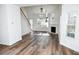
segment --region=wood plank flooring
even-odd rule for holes
[[[24,38],[20,41],[11,46],[0,45],[0,55],[79,55],[79,53],[76,52],[70,49],[59,44],[59,42],[58,35],[56,34],[51,34],[44,32],[35,32],[33,33],[22,37]]]

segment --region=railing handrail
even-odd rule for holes
[[[20,9],[23,14],[30,25],[31,25],[28,19],[21,8]]]

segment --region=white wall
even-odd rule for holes
[[[11,45],[15,43],[20,40],[21,40],[21,25],[20,12],[20,8],[18,6],[14,5],[9,5],[11,4],[7,5],[8,4],[4,5],[0,5],[1,9],[0,7],[0,28],[1,26],[0,31],[0,44]]]
[[[72,49],[73,50],[77,51],[78,53],[79,51],[79,5],[74,5],[76,4],[72,5],[73,4],[69,5],[62,5],[62,14],[60,22],[60,37],[59,35],[60,39],[60,43],[65,46]],[[77,12],[77,17],[78,17],[76,21],[76,27],[75,34],[75,38],[73,38],[67,37],[67,27],[68,17],[68,13],[72,12],[70,13],[75,12],[73,11]]]
[[[50,26],[51,27],[51,26],[56,27],[56,33],[60,34],[59,33],[60,29],[60,22],[61,10],[61,5],[58,5],[53,7],[56,7],[53,13],[55,14],[55,17],[54,18],[56,19],[52,20],[52,24],[49,24]],[[51,19],[52,15],[50,18],[50,23],[51,23]],[[51,28],[50,29],[51,32]]]
[[[59,31],[59,25],[60,17],[60,13],[61,7],[60,9],[61,5],[54,5],[50,4],[52,5],[44,5],[40,6],[42,5],[38,6],[34,6],[26,7],[22,8],[26,11],[24,12],[27,13],[29,19],[30,18],[34,20],[33,22],[33,25],[37,25],[39,24],[34,23],[36,20],[38,16],[35,14],[39,14],[40,12],[40,8],[43,7],[46,11],[47,9],[47,13],[54,13],[55,15],[55,21],[51,22],[54,23],[50,26],[56,26],[57,28],[56,32],[58,33]],[[43,31],[41,30],[46,31],[50,29],[44,28],[41,29],[40,26],[38,26],[38,28],[35,26],[33,26],[33,30],[40,31],[38,30]]]
[[[27,20],[21,11],[21,29],[22,35],[25,35],[31,32],[31,28]]]
[[[10,40],[10,44],[12,44],[20,40],[21,40],[21,18],[20,11],[20,7],[19,7],[15,5],[7,5],[7,9],[8,21],[9,21],[8,24],[9,30]]]
[[[0,5],[0,44],[9,44],[9,36],[8,23],[7,14],[6,11],[7,13],[6,6],[7,5]]]

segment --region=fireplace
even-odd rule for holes
[[[56,33],[56,27],[51,27],[51,32]]]

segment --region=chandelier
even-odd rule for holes
[[[48,16],[46,15],[48,15],[45,9],[44,8],[40,8],[40,16],[39,14],[40,19],[41,19],[45,18],[45,22],[47,22]]]

